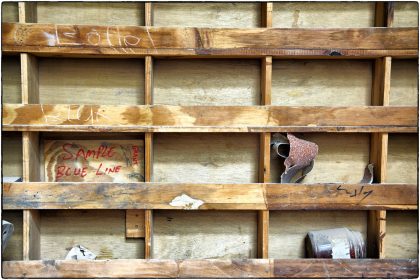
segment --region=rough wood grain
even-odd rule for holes
[[[271,28],[272,26],[273,15],[272,17],[273,10],[273,3],[271,2],[262,2],[261,5],[261,27],[266,27]]]
[[[3,131],[2,136],[2,159],[3,163],[2,168],[2,176],[21,177],[22,179],[23,173],[23,166],[22,143],[22,134],[20,133],[9,132],[5,133]]]
[[[419,9],[418,2],[412,1],[396,1],[394,5],[395,5],[394,12],[394,22],[393,26],[398,27],[418,26],[418,19],[419,15],[418,13]]]
[[[118,2],[111,3],[97,2],[37,2],[38,23],[65,24],[83,24],[106,25],[133,25],[135,26],[144,25],[144,7],[143,3],[137,2]]]
[[[116,26],[70,25],[36,24],[24,24],[2,23],[2,47],[4,53],[27,52],[48,55],[56,54],[67,55],[110,55],[131,57],[148,55],[163,56],[175,55],[180,56],[215,55],[226,56],[262,56],[266,55],[277,56],[297,55],[301,52],[306,55],[330,57],[335,56],[358,55],[362,56],[405,55],[412,56],[417,54],[418,42],[418,28],[354,29],[235,29],[188,28]]]
[[[109,59],[105,60],[89,59],[51,58],[39,58],[39,79],[40,103],[49,104],[67,104],[77,102],[81,104],[93,104],[98,103],[107,105],[138,105],[145,104],[145,98],[144,89],[145,85],[144,72],[144,61],[135,59],[125,60]]]
[[[158,211],[154,210],[154,258],[161,259],[212,259],[216,258],[229,259],[245,259],[257,257],[257,213],[254,211],[215,211],[197,212],[175,211]]]
[[[416,183],[418,179],[418,160],[417,156],[418,152],[417,148],[418,146],[418,134],[389,134],[388,147],[387,178],[385,182],[390,183],[394,182],[405,183]]]
[[[192,27],[219,27],[242,28],[246,28],[259,27],[260,22],[259,3],[199,3],[188,3],[154,3],[154,26],[172,26],[183,27],[187,26]]]
[[[356,106],[371,105],[372,61],[348,60],[344,61],[340,60],[274,60],[273,65],[272,90],[272,105],[309,106]]]
[[[22,262],[16,261],[3,262],[3,277],[16,278],[26,277],[33,278],[102,278],[106,277],[115,278],[223,278],[308,278],[312,277],[323,278],[364,278],[368,277],[377,278],[418,278],[418,260],[412,259],[390,260],[325,260],[316,260],[312,259],[300,260],[263,260],[259,259],[241,260],[230,260],[209,259],[205,260],[109,260],[87,261],[67,261],[53,260]]]
[[[258,135],[254,134],[180,134],[176,134],[161,134],[155,135],[154,152],[154,182],[189,183],[258,183]]]
[[[3,103],[22,103],[21,78],[21,73],[19,57],[17,56],[3,56],[1,64],[2,68],[2,97]]]
[[[144,238],[145,236],[145,210],[127,210],[126,213],[125,221],[126,221],[125,227],[126,231],[126,237],[129,238]]]
[[[414,258],[418,258],[418,215],[417,211],[387,211],[387,230],[384,243],[386,252],[386,258],[393,258],[397,259],[410,257]]]
[[[402,184],[375,184],[371,185],[355,184],[259,184],[204,184],[170,183],[92,183],[84,182],[54,183],[3,183],[3,206],[5,210],[28,209],[164,209],[205,210],[217,209],[234,210],[321,209],[400,209],[404,204],[407,209],[415,209],[417,200],[416,185]],[[175,203],[181,201],[186,203]]]
[[[413,106],[417,106],[418,102],[418,60],[395,60],[395,58],[392,62],[392,69],[390,85],[390,97],[389,104],[392,106],[396,105],[399,106],[404,105]]]
[[[326,229],[344,227],[361,232],[365,240],[366,236],[367,218],[367,211],[301,211],[301,209],[295,209],[299,211],[270,211],[270,231],[269,236],[270,240],[269,247],[269,258],[284,259],[294,259],[305,258],[305,237],[309,231]]]
[[[113,131],[176,132],[188,131],[195,132],[201,131],[212,132],[222,131],[229,132],[258,132],[291,131],[298,130],[302,132],[309,131],[343,131],[347,129],[362,132],[380,131],[385,132],[417,132],[417,107],[368,107],[317,107],[305,106],[299,107],[283,106],[261,106],[257,107],[247,106],[176,106],[154,105],[137,106],[109,105],[99,105],[31,104],[27,105],[15,104],[3,104],[3,129],[8,130],[46,131],[50,130],[59,131],[96,131],[113,129]]]
[[[18,22],[19,20],[18,3],[14,2],[3,2],[2,5],[2,10],[1,21],[4,22]]]
[[[260,81],[260,67],[257,60],[221,60],[217,59],[195,60],[165,60],[155,60],[154,87],[153,99],[154,104],[170,105],[214,105],[260,105],[259,85]]]
[[[273,4],[273,27],[292,28],[350,28],[373,27],[374,19],[374,2],[287,2],[277,2]]]
[[[125,239],[125,211],[117,210],[101,209],[103,210],[71,210],[41,211],[41,259],[64,259],[71,248],[76,245],[82,245],[96,254],[98,259],[143,258],[144,250],[144,243],[140,240]]]
[[[9,240],[6,247],[3,249],[2,256],[2,261],[19,260],[23,260],[23,218],[22,211],[2,211],[2,219],[6,221],[11,222],[14,226],[14,230],[13,234]]]

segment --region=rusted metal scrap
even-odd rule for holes
[[[373,183],[374,175],[374,165],[372,164],[368,164],[365,169],[363,178],[362,179],[360,182],[362,184],[371,184]]]
[[[276,154],[285,159],[284,164],[286,168],[281,176],[280,181],[282,183],[300,183],[304,178],[312,169],[314,165],[314,160],[318,153],[318,145],[314,143],[304,140],[298,138],[291,133],[287,133],[287,138],[283,135],[279,133],[273,134],[271,145]],[[297,178],[295,176],[301,172],[301,175]]]

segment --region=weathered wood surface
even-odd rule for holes
[[[36,53],[42,55],[62,54],[73,55],[96,55],[141,56],[149,55],[160,56],[199,56],[203,55],[238,56],[282,56],[299,55],[327,57],[334,56],[366,56],[370,57],[381,56],[418,56],[418,28],[385,28],[335,29],[270,29],[192,28],[122,26],[70,25],[2,23],[2,47],[4,53],[23,52]]]
[[[417,186],[404,184],[375,184],[371,185],[357,184],[313,184],[309,185],[295,184],[190,184],[136,183],[97,183],[70,183],[3,183],[3,206],[5,210],[24,209],[149,209],[169,209],[206,210],[210,209],[229,210],[265,210],[322,209],[347,209],[351,210],[364,209],[417,209]]]
[[[105,131],[180,132],[273,132],[277,131],[286,132],[296,131],[305,132],[329,131],[380,132],[417,132],[417,107],[378,107],[372,106],[350,107],[319,107],[305,106],[301,107],[281,106],[177,106],[154,105],[134,106],[89,105],[13,104],[3,104],[3,130],[42,131]]]
[[[206,259],[202,260],[138,260],[132,259],[128,260],[108,260],[86,261],[63,260],[17,261],[7,261],[2,263],[3,277],[9,278],[204,278],[339,278],[418,278],[418,260],[412,259],[401,259],[397,260],[389,259],[384,260],[364,259],[337,260],[327,259],[313,259],[291,260],[267,259],[227,260]]]

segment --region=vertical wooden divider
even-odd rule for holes
[[[260,153],[259,176],[259,181],[262,183],[270,183],[270,149],[271,133],[260,133]],[[258,214],[258,258],[268,258],[269,256],[268,252],[269,226],[269,210],[260,210]],[[272,69],[272,56],[267,56],[261,59],[261,105],[271,105],[271,91]],[[261,3],[261,11],[262,27],[272,27],[272,3]]]
[[[153,170],[153,133],[146,132],[145,135],[145,182],[152,182]],[[145,258],[148,259],[153,258],[153,210],[145,210]],[[151,56],[145,56],[145,104],[149,105],[153,104],[153,60]],[[145,5],[145,26],[153,26],[153,10],[152,3],[148,2]]]
[[[23,182],[36,182],[41,181],[40,175],[39,132],[22,132],[23,175]],[[23,210],[23,260],[36,260],[41,258],[40,245],[40,214],[38,210]],[[22,53],[20,57],[21,68],[22,102],[24,104],[39,103],[38,67],[37,60],[33,55]],[[36,3],[32,2],[18,2],[19,23],[32,23],[37,21],[36,8]]]
[[[375,60],[372,89],[372,100],[371,102],[373,106],[389,106],[389,101],[391,74],[391,57],[383,57]],[[385,250],[384,246],[386,231],[386,210],[369,210],[368,225],[368,257],[373,258],[385,258]],[[384,183],[386,179],[386,172],[388,148],[388,133],[371,133],[370,162],[375,165],[374,174],[374,179],[376,183]],[[392,27],[393,19],[393,2],[377,2],[375,14],[375,27]]]

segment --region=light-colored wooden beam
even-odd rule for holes
[[[166,132],[291,132],[295,131],[304,132],[341,132],[345,131],[360,132],[417,132],[417,107],[396,106],[382,107],[377,106],[339,107],[301,106],[303,107],[281,106],[178,106],[156,105],[125,106],[99,105],[30,104],[26,105],[16,104],[3,104],[3,130],[32,131],[107,131]]]
[[[2,47],[4,53],[26,52],[41,55],[81,55],[142,57],[147,55],[160,56],[204,56],[212,55],[240,57],[253,56],[266,56],[285,57],[289,56],[330,57],[366,57],[403,56],[414,57],[418,55],[418,28],[393,28],[381,29],[376,28],[342,29],[283,29],[275,28],[263,29],[259,28],[249,29],[207,28],[185,28],[125,26],[56,25],[52,24],[32,24],[2,23]]]
[[[153,260],[115,259],[111,260],[79,261],[67,260],[19,261],[6,261],[2,263],[3,277],[8,278],[414,278],[418,277],[418,260],[412,259],[389,259],[384,260],[362,259],[296,259],[292,260],[282,259],[259,259],[237,260],[206,259],[200,260]]]
[[[176,183],[103,183],[74,182],[68,183],[41,182],[37,183],[3,183],[3,208],[7,210],[22,209],[167,209],[202,210],[281,210],[312,209],[345,209],[349,210],[374,209],[417,209],[417,186],[406,184],[286,184],[265,184],[261,183],[247,184],[198,184]]]
[[[262,11],[261,12],[261,17],[262,21],[261,26],[264,27],[271,28],[272,26],[272,19],[273,3],[271,2],[263,2],[262,4],[261,2],[261,7]]]
[[[38,132],[22,132],[22,139],[23,175],[23,182],[36,182],[40,181],[39,140],[39,136]],[[40,259],[40,213],[36,210],[23,210],[23,260],[33,260]],[[22,101],[23,104],[39,103],[38,69],[38,65],[36,57],[26,53],[20,54]],[[19,23],[36,22],[37,18],[36,7],[36,3],[32,2],[18,2]]]
[[[372,88],[372,105],[377,106],[388,106],[389,104],[391,77],[391,70],[392,58],[389,56],[375,59]],[[385,258],[386,215],[386,210],[377,210],[375,211],[370,211],[368,217],[368,229],[367,233],[368,241],[368,256],[378,258]],[[388,153],[388,133],[373,133],[371,137],[370,162],[374,164],[374,181],[378,183],[382,183],[386,182],[387,157]],[[377,2],[375,13],[375,27],[392,27],[394,15],[394,6],[393,2]]]

